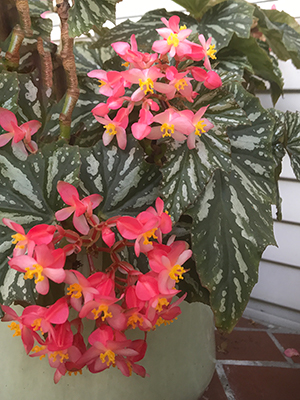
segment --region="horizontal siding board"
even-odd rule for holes
[[[252,294],[252,298],[259,300],[267,301],[271,303],[296,310],[300,312],[300,269],[296,271],[292,268],[278,264],[272,264],[271,262],[261,261],[259,269],[259,274],[260,278],[259,281],[254,288]]]
[[[276,108],[279,110],[283,111],[287,111],[287,110],[295,112],[300,110],[300,91],[299,89],[299,93],[288,93],[283,96],[285,97],[280,97],[277,103],[276,104]],[[260,95],[259,93],[259,98],[263,107],[265,108],[269,108],[273,107],[271,98],[270,94],[266,93],[261,93]]]
[[[296,181],[288,180],[279,180],[279,189],[280,195],[282,199],[282,217],[283,221],[287,222],[300,223],[300,182]],[[276,219],[276,214],[275,210],[275,206],[273,210],[273,218]]]
[[[279,247],[271,246],[267,247],[267,248],[263,254],[263,258],[270,261],[280,262],[292,265],[300,268],[300,229],[298,225],[291,224],[280,222],[274,221],[274,232],[277,243]]]

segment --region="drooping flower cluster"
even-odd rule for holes
[[[125,61],[125,66],[129,68],[123,72],[116,71],[92,70],[87,76],[99,79],[99,92],[103,95],[108,97],[107,102],[99,104],[93,109],[93,113],[98,122],[104,126],[103,143],[107,145],[116,137],[119,147],[125,149],[127,141],[126,130],[129,126],[129,117],[135,107],[139,107],[139,120],[131,125],[131,132],[136,139],[141,140],[145,138],[154,140],[171,137],[176,140],[181,141],[187,140],[187,144],[190,149],[195,148],[195,138],[213,128],[213,124],[203,116],[208,107],[203,107],[195,112],[185,107],[186,102],[193,103],[198,94],[193,89],[192,80],[203,83],[206,88],[213,89],[220,87],[222,82],[218,74],[212,70],[209,58],[215,59],[215,46],[211,45],[212,37],[206,41],[203,35],[199,35],[199,44],[186,40],[192,31],[184,26],[179,26],[180,20],[178,16],[172,16],[169,21],[164,18],[160,19],[167,27],[156,30],[164,40],[155,41],[152,46],[153,54],[139,52],[137,46],[135,35],[131,35],[131,45],[124,42],[116,42],[111,45],[118,55]],[[180,67],[181,63],[188,60],[199,61],[204,60],[204,67],[192,66]],[[114,118],[109,117],[109,112],[118,110]],[[131,95],[126,95],[126,89],[130,89]]]
[[[185,272],[184,263],[193,255],[185,241],[175,241],[175,236],[170,236],[167,242],[163,242],[163,235],[170,233],[172,226],[171,218],[164,210],[164,202],[158,197],[154,207],[150,207],[135,217],[127,216],[118,216],[102,221],[92,212],[103,200],[102,195],[96,194],[80,199],[77,189],[68,183],[60,181],[57,186],[58,192],[68,206],[56,212],[56,220],[63,221],[62,225],[39,224],[33,227],[26,233],[21,225],[6,218],[2,222],[15,232],[12,236],[15,247],[12,257],[8,262],[11,268],[24,273],[24,279],[34,279],[36,291],[41,295],[46,295],[49,290],[49,281],[65,284],[65,294],[48,307],[37,305],[27,306],[20,317],[11,307],[1,305],[5,315],[1,320],[10,322],[9,327],[14,332],[14,336],[21,336],[27,355],[42,358],[47,356],[50,366],[55,368],[54,380],[56,384],[64,374],[81,373],[85,365],[93,373],[97,373],[115,365],[126,376],[130,376],[133,372],[143,377],[147,375],[144,367],[138,364],[145,354],[147,347],[146,338],[148,332],[163,324],[169,324],[181,313],[179,305],[185,296],[174,301],[174,297],[180,292],[175,286],[182,279]],[[144,253],[149,266],[149,272],[143,274],[132,266],[124,257],[123,249],[132,247],[136,256]],[[75,268],[69,269],[68,257],[80,253],[85,255],[89,265],[89,273],[85,274]],[[84,326],[83,322],[84,318],[95,321],[95,327],[88,337],[88,344],[84,339]],[[126,331],[139,328],[143,335],[141,339],[131,340],[126,337]],[[104,266],[101,262],[101,253],[106,253],[110,255],[111,262]],[[75,313],[75,317],[70,317],[70,309]]]

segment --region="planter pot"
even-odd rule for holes
[[[53,382],[54,371],[49,365],[46,359],[31,358],[26,355],[20,337],[13,337],[7,323],[0,323],[0,368],[1,372],[0,385],[1,400],[20,398],[34,400],[67,400],[71,399],[112,400],[198,400],[210,381],[214,371],[215,351],[213,317],[210,308],[200,303],[189,304],[183,301],[182,306],[182,314],[171,324],[167,326],[162,326],[148,335],[148,350],[144,359],[140,362],[151,376],[144,379],[134,374],[128,378],[123,376],[117,368],[111,368],[95,375],[91,374],[85,368],[82,375],[64,376],[56,386]]]

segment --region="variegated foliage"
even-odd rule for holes
[[[85,43],[77,43],[74,50],[80,91],[79,99],[73,112],[70,145],[56,142],[60,132],[59,118],[64,102],[67,83],[56,48],[49,40],[50,23],[37,16],[51,5],[48,0],[30,1],[34,36],[24,40],[20,50],[20,64],[16,71],[7,71],[4,59],[12,36],[0,43],[2,60],[0,75],[0,105],[16,113],[20,123],[33,119],[41,120],[43,126],[35,136],[40,149],[36,155],[32,155],[24,162],[13,157],[8,145],[0,151],[0,214],[16,221],[28,229],[36,222],[53,223],[54,214],[63,204],[58,202],[56,184],[59,179],[75,184],[82,195],[99,193],[105,198],[96,211],[100,218],[106,218],[119,214],[135,215],[150,205],[158,195],[163,196],[168,210],[176,224],[174,233],[191,242],[194,255],[187,266],[189,270],[180,288],[189,292],[188,301],[202,301],[210,304],[215,314],[217,326],[229,331],[243,312],[257,278],[257,269],[261,254],[268,244],[274,244],[270,204],[276,201],[276,180],[285,147],[291,156],[293,165],[299,178],[298,114],[271,115],[261,107],[258,101],[243,88],[242,84],[252,91],[263,81],[270,81],[275,101],[282,88],[282,80],[275,60],[269,52],[269,45],[281,59],[291,57],[297,66],[299,32],[291,19],[277,13],[265,13],[243,0],[177,0],[192,14],[178,13],[181,23],[192,29],[192,40],[198,42],[198,33],[212,37],[218,51],[216,67],[222,78],[223,87],[213,91],[198,86],[199,95],[192,105],[193,111],[210,104],[205,116],[215,124],[215,128],[198,138],[195,149],[189,150],[185,143],[168,142],[159,167],[145,161],[144,150],[128,132],[128,144],[125,151],[118,149],[114,140],[109,147],[102,146],[101,137],[103,130],[91,114],[92,108],[105,99],[99,93],[96,81],[86,77],[86,73],[93,69],[120,69],[122,61],[118,60],[111,46],[114,41],[129,41],[131,34],[135,33],[140,51],[151,51],[152,42],[159,39],[156,29],[162,27],[161,17],[169,19],[173,14],[162,9],[149,12],[137,23],[127,21],[110,30],[100,28],[105,20],[114,20],[115,0],[75,0],[70,12],[69,28],[72,36],[77,36],[94,28],[102,36],[91,48]],[[22,301],[34,301],[35,294],[30,283],[24,284],[18,273],[8,272],[7,259],[12,250],[10,231],[1,225],[0,278],[0,302],[10,303],[15,299]],[[42,35],[45,49],[52,53],[54,81],[52,90],[45,90],[37,47],[37,35]],[[250,35],[254,14],[258,19],[258,27],[266,33],[267,44],[258,41]],[[279,43],[270,40],[270,36],[275,29]]]

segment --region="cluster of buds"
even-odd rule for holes
[[[192,31],[184,26],[179,26],[180,20],[179,16],[172,16],[169,21],[164,18],[160,19],[167,27],[156,30],[164,40],[155,41],[152,46],[153,54],[138,52],[135,35],[131,35],[131,45],[125,42],[116,42],[111,45],[116,52],[125,62],[125,66],[129,68],[124,71],[115,71],[93,70],[87,76],[99,79],[100,85],[99,93],[108,97],[107,102],[98,104],[92,111],[97,121],[104,125],[105,130],[102,138],[104,145],[108,145],[115,135],[120,149],[125,149],[127,141],[126,130],[129,124],[129,117],[135,106],[139,107],[139,120],[131,125],[131,132],[136,139],[141,140],[145,138],[153,140],[169,137],[179,141],[187,140],[188,149],[195,148],[195,139],[212,128],[213,124],[203,117],[207,107],[203,107],[195,112],[185,106],[186,102],[193,103],[198,94],[193,89],[192,80],[203,83],[207,89],[214,89],[223,85],[218,74],[212,70],[209,58],[215,59],[215,46],[211,44],[212,37],[206,41],[203,35],[199,35],[199,44],[186,40]],[[204,68],[192,65],[194,61],[203,61]],[[108,116],[111,110],[117,111],[113,120]],[[125,89],[132,91],[131,96],[127,96]],[[185,65],[182,69],[179,65]]]
[[[14,336],[21,336],[26,353],[33,357],[47,357],[51,367],[55,368],[54,380],[56,384],[64,374],[81,373],[85,365],[93,373],[98,373],[114,365],[126,376],[130,376],[133,372],[143,377],[147,375],[144,367],[137,363],[145,356],[147,333],[162,324],[169,324],[181,313],[179,305],[185,296],[174,300],[179,291],[175,287],[186,271],[182,265],[193,255],[185,241],[175,241],[175,236],[170,236],[167,243],[163,243],[163,236],[171,232],[172,226],[171,218],[164,210],[164,202],[158,197],[154,206],[140,213],[136,218],[128,216],[118,216],[102,221],[93,212],[103,199],[101,195],[96,194],[80,199],[77,189],[69,183],[60,181],[57,186],[58,192],[68,207],[56,212],[56,220],[64,222],[60,225],[39,224],[33,227],[26,233],[21,225],[6,218],[2,222],[15,232],[12,236],[15,247],[8,264],[11,268],[24,273],[24,279],[34,279],[36,290],[40,295],[46,295],[49,290],[49,281],[65,284],[65,294],[50,306],[28,305],[20,316],[9,306],[1,306],[5,314],[2,321],[10,321],[9,328],[14,331]],[[137,258],[142,253],[148,261],[149,272],[143,274],[127,261],[124,254],[131,247]],[[85,274],[77,269],[70,269],[69,256],[80,253],[87,259],[89,267]],[[126,331],[139,328],[143,335],[141,339],[131,340],[126,337]],[[93,332],[84,332],[83,319],[95,321]],[[106,268],[102,266],[101,257],[105,253],[111,258]],[[88,336],[88,343],[83,339]]]

